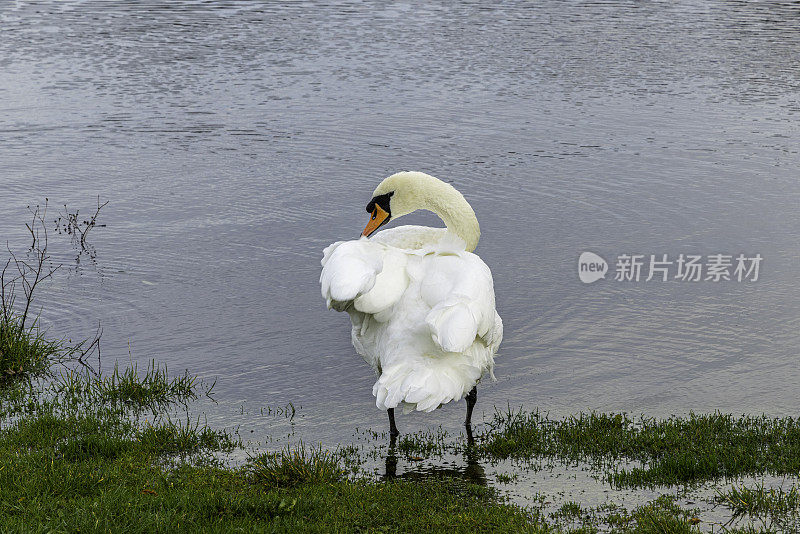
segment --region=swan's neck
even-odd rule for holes
[[[452,186],[425,173],[407,171],[394,174],[382,181],[373,193],[373,198],[386,194],[393,195],[390,205],[392,217],[397,218],[420,209],[431,211],[441,218],[449,230],[465,242],[467,251],[473,251],[477,246],[480,236],[479,224],[472,208],[460,192]]]
[[[466,250],[472,252],[477,246],[480,236],[480,227],[474,212],[470,205],[458,191],[450,185],[440,181],[441,186],[437,187],[438,191],[434,191],[425,196],[423,209],[431,211],[441,218],[449,230],[461,238],[466,244]]]

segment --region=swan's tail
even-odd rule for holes
[[[429,412],[448,402],[461,399],[471,390],[482,375],[482,368],[463,361],[463,355],[453,355],[434,357],[422,357],[410,364],[403,364],[385,368],[374,385],[373,392],[376,398],[376,406],[381,409],[394,408],[402,404],[404,414],[415,410]]]

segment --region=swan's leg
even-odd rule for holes
[[[466,395],[467,409],[467,413],[465,423],[466,426],[471,428],[471,420],[473,409],[475,405],[477,398],[477,386],[474,386],[472,390]]]
[[[474,439],[471,426],[470,424],[465,424],[465,428],[467,437],[467,443],[469,447],[474,446]]]
[[[386,459],[386,464],[385,479],[392,479],[397,477],[396,473],[398,460],[396,453],[396,436],[392,435],[390,438],[390,443]]]
[[[389,419],[390,427],[390,436],[393,438],[399,435],[399,432],[396,426],[395,421],[394,414],[394,410],[395,409],[391,408],[387,410]]]

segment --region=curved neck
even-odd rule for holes
[[[421,172],[405,171],[390,176],[382,181],[373,193],[373,200],[382,195],[390,195],[390,213],[395,219],[421,209],[433,212],[444,222],[448,230],[464,241],[468,252],[472,252],[477,246],[480,236],[479,224],[472,208],[460,192],[450,185],[430,175]]]
[[[436,189],[424,197],[421,208],[431,211],[441,218],[449,230],[463,239],[466,244],[466,250],[472,252],[477,246],[480,236],[480,227],[474,211],[461,193],[448,184],[437,180]]]

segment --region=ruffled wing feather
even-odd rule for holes
[[[464,241],[447,235],[444,229],[417,227],[401,227],[381,232],[372,240],[363,239],[336,243],[325,249],[321,279],[322,294],[332,308],[349,311],[353,325],[353,345],[379,375],[373,389],[377,406],[383,409],[403,406],[404,410],[432,411],[444,403],[463,398],[486,371],[493,377],[494,355],[502,339],[502,322],[496,312],[493,283],[490,270],[478,256],[464,251]],[[427,242],[426,247],[409,249],[397,248],[398,244]]]

